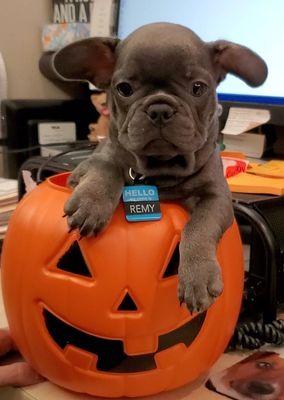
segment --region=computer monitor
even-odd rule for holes
[[[284,55],[283,41],[284,35],[284,0],[240,0],[236,1],[220,0],[173,0],[120,0],[119,14],[117,32],[118,37],[123,39],[131,32],[140,26],[153,22],[166,21],[181,24],[189,27],[205,41],[213,41],[219,39],[224,39],[244,45],[252,49],[262,56],[268,64],[269,72],[266,82],[258,88],[252,88],[236,77],[228,75],[225,81],[218,86],[218,96],[220,101],[226,103],[233,103],[243,105],[260,105],[272,110],[273,122],[284,126],[284,81],[283,77]]]

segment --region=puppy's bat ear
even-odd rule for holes
[[[71,44],[63,48],[54,54],[52,63],[55,71],[60,77],[66,80],[77,80],[88,81],[100,88],[105,89],[110,83],[111,78],[115,65],[116,60],[115,51],[116,47],[119,42],[119,39],[113,38],[89,38]]]
[[[268,72],[267,65],[261,57],[248,48],[231,42],[221,40],[214,42],[208,44],[213,62],[217,83],[220,83],[225,77],[228,72],[238,77],[244,81],[249,85],[253,87],[261,86],[266,79]]]

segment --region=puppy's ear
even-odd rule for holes
[[[116,47],[119,42],[119,39],[111,38],[90,38],[70,44],[53,55],[53,67],[58,75],[62,78],[68,80],[77,80],[88,81],[100,88],[105,89],[110,83],[111,78],[114,69],[116,60],[115,51]]]
[[[215,72],[217,83],[220,83],[225,77],[227,73],[230,73],[245,81],[249,85],[255,87],[260,86],[266,79],[268,72],[266,64],[262,58],[254,52],[246,47],[230,42],[221,40],[214,42],[208,44],[210,50]]]

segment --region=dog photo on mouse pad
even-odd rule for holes
[[[206,383],[207,388],[232,399],[239,400],[284,400],[284,360],[278,353],[272,352],[257,352],[228,368],[212,376]]]

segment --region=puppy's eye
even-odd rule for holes
[[[117,84],[116,88],[119,94],[124,97],[129,97],[133,94],[133,90],[130,84],[126,82],[122,82],[118,84]]]
[[[198,81],[196,81],[192,83],[191,92],[193,96],[198,97],[202,96],[206,91],[207,91],[208,87],[204,82]]]
[[[256,363],[256,366],[261,369],[270,369],[272,368],[272,364],[268,362],[262,361],[260,361]]]

